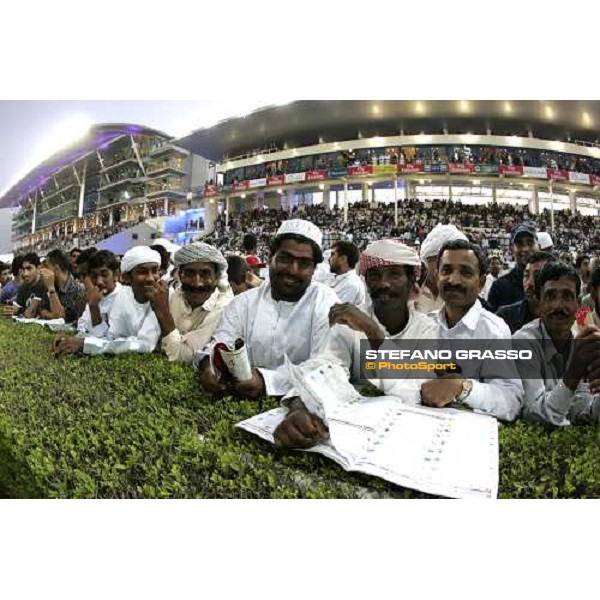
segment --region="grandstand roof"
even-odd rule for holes
[[[214,126],[197,130],[177,141],[178,145],[212,160],[221,161],[226,157],[231,159],[255,150],[267,149],[271,146],[283,149],[284,142],[290,148],[327,142],[356,139],[360,130],[362,137],[397,135],[404,129],[405,134],[440,133],[447,129],[449,133],[485,133],[487,129],[498,135],[527,135],[532,130],[534,137],[565,141],[569,138],[592,143],[600,140],[600,101],[532,101],[524,100],[464,101],[448,100],[442,101],[340,100],[326,101],[297,101],[286,105],[262,108],[244,117],[227,119]]]
[[[62,168],[93,150],[98,149],[120,136],[132,134],[151,135],[171,140],[172,137],[158,130],[135,124],[113,123],[97,124],[92,126],[86,136],[58,151],[49,157],[25,175],[6,192],[0,199],[0,208],[17,205],[19,197],[38,187],[44,180]]]

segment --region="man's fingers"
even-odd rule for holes
[[[316,444],[316,440],[312,437],[307,436],[296,427],[296,423],[290,419],[286,419],[279,427],[279,445],[283,447],[306,448],[312,447]]]

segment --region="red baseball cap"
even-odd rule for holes
[[[267,262],[261,262],[259,258],[254,255],[250,255],[245,258],[245,259],[249,267],[254,268],[263,268],[267,266]]]

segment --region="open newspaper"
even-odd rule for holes
[[[457,498],[496,498],[498,490],[498,426],[495,418],[455,409],[433,409],[411,404],[410,399],[394,396],[367,398],[360,396],[346,380],[340,381],[336,370],[342,367],[294,367],[292,380],[302,379],[302,386],[295,388],[311,412],[315,410],[315,391],[321,379],[335,380],[335,387],[326,384],[320,396],[322,402],[317,409],[328,426],[330,435],[329,441],[318,445],[308,450],[327,456],[348,471],[355,471],[379,477],[399,485],[435,495]],[[241,428],[273,443],[273,433],[287,412],[285,408],[277,408],[237,424]]]

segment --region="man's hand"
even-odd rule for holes
[[[248,398],[255,399],[265,395],[266,391],[263,377],[258,369],[254,368],[252,371],[252,379],[245,381],[234,381],[232,385],[234,392],[238,395]]]
[[[75,354],[83,351],[84,345],[84,339],[76,337],[57,336],[53,342],[53,353],[56,358],[69,354]]]
[[[575,390],[580,380],[585,377],[589,377],[590,381],[600,379],[600,329],[594,326],[588,326],[581,330],[575,338],[574,345],[574,350],[570,360],[567,366],[563,380],[569,389]]]
[[[327,428],[320,418],[310,414],[304,407],[300,407],[290,409],[290,410],[283,421],[279,424],[274,433],[274,439],[276,446],[284,448],[309,448],[327,439],[329,435]]]
[[[199,377],[201,386],[203,390],[211,394],[222,395],[228,391],[228,386],[219,380],[214,374],[210,365],[210,361],[208,357],[205,357],[199,365]]]
[[[147,296],[154,311],[156,312],[163,311],[161,312],[169,311],[169,291],[168,284],[164,281],[160,280],[157,282],[153,282],[152,285],[153,291],[148,293]]]
[[[336,304],[332,306],[329,312],[329,325],[342,324],[346,325],[352,329],[357,331],[361,331],[365,333],[369,339],[374,339],[383,340],[385,336],[376,323],[369,317],[354,305],[346,303],[344,304]]]
[[[89,285],[84,286],[85,290],[86,300],[90,307],[98,306],[103,297],[102,291],[96,286],[90,283]]]
[[[55,283],[55,279],[54,272],[47,268],[42,267],[39,271],[40,278],[47,290],[54,289]]]
[[[451,404],[461,392],[463,379],[455,377],[440,377],[440,378],[427,381],[422,384],[421,389],[421,400],[423,405],[438,408],[442,408]]]

